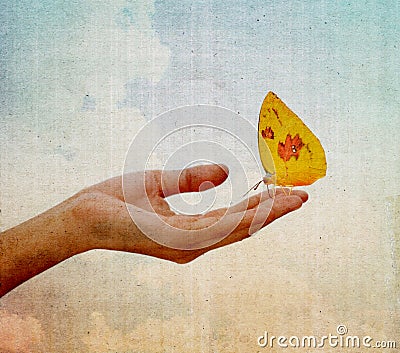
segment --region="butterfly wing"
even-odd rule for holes
[[[261,161],[266,172],[274,175],[274,184],[281,186],[302,186],[309,185],[326,175],[326,159],[324,150],[319,140],[294,112],[290,110],[273,92],[269,92],[264,100],[260,111],[258,131],[258,144]]]

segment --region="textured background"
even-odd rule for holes
[[[121,173],[127,148],[136,131],[154,116],[180,105],[207,103],[228,107],[257,124],[259,106],[268,90],[273,90],[296,112],[319,137],[327,152],[328,176],[307,188],[311,200],[300,210],[277,221],[249,240],[205,255],[189,265],[181,266],[138,255],[96,251],[77,256],[23,284],[0,301],[0,347],[6,352],[257,352],[256,338],[266,331],[276,335],[335,334],[338,323],[347,325],[350,334],[400,342],[399,274],[400,248],[400,171],[398,127],[400,120],[400,46],[399,3],[395,1],[185,1],[5,0],[0,1],[1,176],[0,180],[1,226],[4,230],[46,210],[86,186]]]

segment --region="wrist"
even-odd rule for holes
[[[88,244],[82,241],[84,232],[83,225],[76,225],[73,215],[70,199],[39,215],[13,228],[1,233],[0,242],[0,296],[6,293],[25,281],[76,254],[89,250]]]

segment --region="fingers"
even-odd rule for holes
[[[306,202],[308,199],[308,195],[305,191],[301,190],[293,190],[290,192],[289,192],[290,190],[286,188],[277,188],[276,191],[276,195],[292,196],[294,195],[298,196],[303,200],[301,201]]]
[[[245,209],[250,209],[255,207],[259,205],[261,203],[267,200],[272,199],[269,192],[268,191],[264,191],[262,192],[252,196],[248,199],[246,199],[231,207],[229,209],[233,211],[234,212],[239,212],[247,210]]]
[[[254,195],[247,199],[245,199],[234,205],[227,208],[222,208],[210,211],[205,215],[210,216],[217,217],[221,217],[226,213],[234,213],[243,212],[247,210],[255,207],[264,201],[270,199],[270,196],[269,196],[267,191],[265,191]]]
[[[302,198],[296,195],[289,195],[291,196],[286,196],[275,200],[272,210],[269,216],[268,217],[266,224],[270,223],[288,213],[298,209],[302,206],[303,202]]]
[[[248,209],[244,212],[240,212],[229,214],[222,218],[222,220],[213,220],[220,223],[214,223],[214,232],[219,235],[220,241],[215,243],[206,249],[204,249],[204,252],[240,241],[248,237],[278,218],[301,207],[303,202],[301,197],[296,195],[286,196],[282,195],[274,199],[267,198],[256,207]],[[306,195],[299,193],[304,197]]]
[[[242,233],[244,238],[256,232],[270,223],[286,214],[298,209],[302,206],[303,202],[302,197],[295,195],[288,196],[279,196],[274,199],[269,198],[260,203],[256,207],[248,209],[244,212],[238,212],[231,216],[242,214],[242,219],[235,229],[235,232],[239,232]],[[306,196],[301,193],[304,198]],[[238,219],[236,217],[231,219]]]
[[[280,188],[275,192],[275,197],[271,197],[271,192],[267,191],[264,191],[253,196],[248,199],[246,199],[233,206],[229,208],[230,211],[235,212],[240,212],[253,208],[257,206],[261,203],[269,199],[277,199],[282,197],[293,196],[297,196],[301,198],[302,202],[306,202],[308,199],[308,195],[305,191],[299,190],[293,190],[289,196],[287,191]]]
[[[206,214],[215,217],[222,217],[226,213],[244,212],[245,211],[257,207],[261,203],[271,198],[271,193],[267,191],[264,191],[255,195],[254,195],[247,199],[245,199],[238,203],[228,208],[223,208],[211,211]],[[308,199],[308,195],[305,191],[299,190],[292,191],[290,196],[297,196],[301,198],[302,202],[306,202]],[[276,191],[275,199],[288,196],[288,191],[283,191],[281,188]]]
[[[181,170],[164,171],[158,175],[160,187],[163,187],[160,191],[164,197],[166,197],[175,194],[187,192],[194,192],[203,191],[219,185],[225,181],[229,172],[227,166],[220,164],[211,164],[205,165],[197,166]]]
[[[303,202],[300,196],[294,195],[289,196],[278,196],[274,199],[268,198],[255,207],[248,209],[243,212],[226,212],[221,216],[214,216],[209,213],[204,215],[189,216],[172,214],[170,215],[157,214],[153,212],[149,212],[137,207],[133,210],[134,220],[143,233],[157,242],[169,247],[177,249],[188,250],[204,249],[204,252],[216,247],[233,243],[242,240],[278,218],[301,207]]]

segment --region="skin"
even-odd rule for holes
[[[301,207],[308,197],[304,191],[293,191],[290,195],[278,191],[275,199],[271,199],[267,192],[260,193],[233,206],[197,215],[182,215],[174,213],[164,198],[174,194],[186,192],[198,192],[218,185],[224,182],[228,174],[227,167],[220,165],[207,165],[185,169],[181,171],[147,171],[143,173],[133,173],[123,177],[116,177],[84,189],[67,200],[39,215],[0,234],[0,296],[4,295],[22,283],[38,274],[75,255],[95,249],[107,249],[147,255],[181,264],[185,264],[214,249],[241,241],[278,218]],[[163,238],[173,240],[174,248],[166,246],[154,241],[142,232],[143,227],[152,232],[162,234]],[[134,214],[140,214],[140,229],[132,219],[128,209]],[[186,248],[182,248],[179,244],[185,244]],[[124,182],[125,196],[122,186]]]

